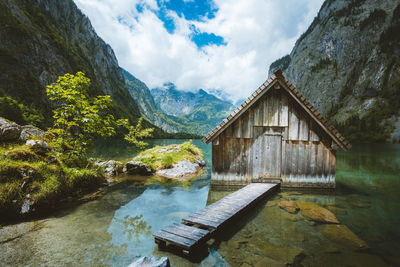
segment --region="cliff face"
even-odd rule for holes
[[[272,63],[270,67],[270,74],[280,67],[288,79],[348,138],[353,141],[370,142],[389,140],[396,141],[399,135],[400,103],[400,1],[386,0],[381,1],[367,0],[354,0],[350,1],[332,0],[326,0],[321,8],[317,16],[304,34],[299,38],[290,54]]]
[[[44,125],[48,124],[51,114],[50,107],[45,94],[45,86],[56,81],[59,76],[69,73],[83,72],[92,80],[91,95],[110,94],[114,102],[113,112],[118,116],[125,117],[135,121],[140,115],[139,108],[125,87],[124,77],[111,47],[102,40],[96,33],[87,17],[81,13],[72,0],[1,0],[0,5],[0,21],[1,25],[0,32],[0,101],[5,108],[1,109],[2,115],[21,123],[26,122]]]

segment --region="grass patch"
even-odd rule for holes
[[[24,200],[28,197],[34,203],[32,207],[37,211],[50,210],[58,203],[67,197],[72,196],[79,196],[91,190],[100,186],[104,181],[104,173],[102,169],[92,164],[88,164],[84,167],[74,167],[66,164],[59,158],[56,160],[51,160],[54,156],[54,151],[50,151],[45,155],[38,155],[27,146],[18,144],[0,144],[0,214],[1,218],[8,219],[18,217]]]
[[[193,145],[191,140],[186,142],[179,145],[178,144],[174,144],[166,146],[157,146],[148,150],[140,152],[138,156],[133,160],[140,161],[149,166],[155,170],[170,168],[179,161],[187,159],[193,163],[199,159],[203,159],[203,155],[201,150],[194,145]]]

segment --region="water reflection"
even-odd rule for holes
[[[9,242],[0,244],[0,265],[11,266],[127,266],[140,256],[169,257],[173,266],[209,266],[213,265],[228,266],[265,266],[286,263],[308,266],[371,266],[400,265],[400,259],[397,254],[400,249],[400,193],[400,145],[360,145],[347,152],[338,152],[337,157],[337,189],[333,192],[327,192],[308,190],[284,190],[272,196],[235,223],[236,227],[232,227],[225,235],[221,235],[218,242],[211,243],[212,253],[201,262],[192,262],[167,251],[158,251],[151,233],[174,222],[178,222],[187,214],[198,210],[232,192],[230,191],[209,190],[211,155],[210,146],[194,139],[194,143],[202,148],[207,164],[207,170],[202,177],[184,185],[169,181],[161,181],[135,177],[127,177],[123,183],[116,185],[105,195],[101,198],[67,210],[61,211],[53,217],[45,220],[46,226]],[[332,229],[320,223],[311,220],[299,212],[291,214],[280,208],[277,204],[283,200],[300,202],[311,202],[334,213],[341,223],[371,247],[369,251],[362,252],[350,248],[339,240],[332,240]],[[11,232],[24,228],[24,222],[14,226],[3,227],[0,231]],[[184,142],[186,140],[153,140],[153,145]],[[133,157],[132,151],[121,151],[117,153],[121,159]],[[113,144],[107,153],[113,154],[118,146]]]

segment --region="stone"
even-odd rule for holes
[[[21,126],[13,122],[12,122],[0,117],[0,141],[14,141],[18,140],[21,132]]]
[[[239,249],[241,248],[248,243],[248,240],[230,240],[228,243],[229,246],[235,249]]]
[[[156,174],[163,177],[177,179],[184,179],[191,178],[197,175],[201,169],[200,165],[197,162],[193,163],[188,160],[181,160],[174,164],[172,168],[166,169],[162,169],[157,171]]]
[[[326,209],[312,202],[297,202],[298,207],[299,207],[302,214],[308,218],[314,221],[322,223],[330,223],[337,224],[341,223],[339,221],[333,213]]]
[[[286,266],[286,265],[270,258],[266,257],[264,257],[253,266],[256,267],[267,267],[265,266],[272,267],[282,267]]]
[[[211,248],[210,251],[209,255],[204,259],[203,258],[202,262],[197,266],[202,267],[216,266],[221,267],[228,267],[230,266],[220,254],[216,250]]]
[[[33,137],[43,137],[45,134],[45,132],[38,128],[34,126],[30,125],[26,125],[21,127],[21,131],[20,133],[19,140],[25,142]]]
[[[49,146],[45,141],[39,140],[27,140],[26,143],[26,145],[30,147],[33,151],[39,154],[42,154],[47,152],[50,150]]]
[[[122,172],[122,164],[123,163],[112,160],[104,161],[98,160],[94,162],[94,165],[101,167],[105,169],[105,175],[108,177],[113,177],[117,175]]]
[[[343,208],[338,207],[334,206],[329,206],[326,208],[335,214],[344,215],[348,214],[347,213],[347,211]]]
[[[282,201],[278,203],[278,204],[281,209],[285,209],[287,212],[292,213],[296,213],[299,209],[298,205],[293,201]]]
[[[150,175],[155,172],[154,171],[153,169],[142,162],[138,161],[130,161],[125,164],[126,171],[127,173],[133,175],[143,175],[145,176]]]
[[[298,265],[306,255],[304,253],[302,250],[294,248],[282,247],[277,247],[271,244],[267,243],[265,243],[263,247],[263,255],[265,255],[274,260],[283,264],[284,265],[294,265],[292,264]]]
[[[154,257],[149,257],[145,256],[136,260],[136,261],[132,263],[127,267],[169,267],[170,265],[169,259],[167,257],[163,257],[159,259],[158,259]]]
[[[329,239],[333,241],[341,244],[353,250],[364,250],[369,248],[368,244],[363,240],[361,239],[345,225],[324,225],[323,228],[323,234]]]

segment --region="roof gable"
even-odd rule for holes
[[[331,125],[326,121],[323,117],[313,106],[283,75],[281,70],[278,70],[272,75],[255,91],[224,120],[203,138],[203,142],[208,143],[214,139],[228,127],[259,99],[274,86],[278,85],[288,92],[289,94],[313,119],[341,148],[347,150],[351,147],[350,143]]]

